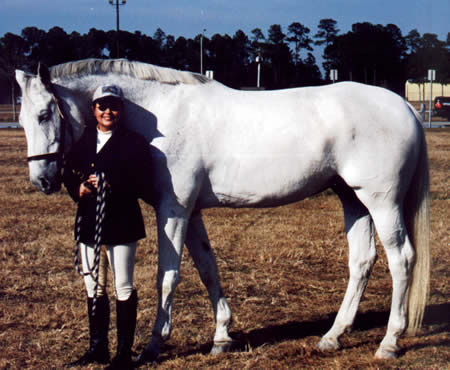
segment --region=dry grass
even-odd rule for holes
[[[378,246],[380,258],[376,264],[352,332],[342,338],[343,349],[335,353],[320,353],[314,346],[330,326],[343,297],[347,281],[347,250],[341,206],[335,196],[329,193],[288,206],[274,209],[249,210],[213,209],[204,212],[205,221],[217,259],[224,288],[234,315],[231,334],[236,340],[236,351],[218,356],[207,355],[214,331],[213,318],[206,292],[202,286],[188,253],[184,255],[182,265],[182,280],[176,292],[173,322],[173,333],[158,364],[150,366],[164,369],[205,368],[235,369],[240,368],[421,368],[441,369],[450,367],[449,300],[450,253],[449,248],[450,130],[441,129],[427,132],[431,164],[432,220],[432,262],[431,294],[424,327],[417,337],[404,337],[400,343],[406,352],[398,359],[391,362],[374,360],[373,356],[384,334],[390,305],[391,281],[383,250]],[[0,130],[0,197],[2,204],[0,238],[0,351],[0,368],[62,368],[65,363],[81,355],[87,347],[88,337],[83,284],[72,267],[72,230],[75,207],[65,192],[48,197],[36,191],[29,182],[25,158],[25,140],[22,130]],[[135,349],[139,353],[150,339],[156,303],[155,279],[157,262],[154,213],[150,207],[143,205],[148,237],[139,245],[136,278],[140,301]],[[115,325],[112,319],[111,332],[111,349],[115,348]]]

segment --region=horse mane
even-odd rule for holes
[[[50,79],[55,79],[67,77],[81,77],[90,75],[107,74],[121,74],[133,77],[142,80],[148,80],[157,81],[162,83],[175,85],[180,84],[189,84],[193,85],[200,84],[205,84],[212,81],[203,75],[199,74],[162,67],[140,62],[135,62],[122,59],[87,59],[78,61],[66,63],[54,66],[50,68]]]

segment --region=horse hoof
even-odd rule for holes
[[[230,352],[232,348],[232,342],[221,342],[219,343],[214,343],[214,344],[210,352],[210,354],[215,355],[222,354],[220,353]]]
[[[398,358],[399,354],[399,347],[395,346],[390,346],[386,347],[380,347],[377,351],[374,358],[378,359],[387,360],[394,359]]]
[[[337,339],[334,340],[330,338],[322,338],[318,344],[317,343],[317,348],[322,351],[333,351],[338,350],[342,347]]]
[[[147,364],[156,362],[159,354],[154,351],[146,349],[137,357],[135,364],[134,363],[135,367],[138,367]]]

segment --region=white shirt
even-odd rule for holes
[[[96,152],[98,153],[103,147],[106,143],[111,137],[113,133],[112,129],[111,131],[104,132],[100,130],[97,127],[97,143]]]

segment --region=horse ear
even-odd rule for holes
[[[26,84],[27,77],[26,73],[20,70],[16,70],[15,73],[15,77],[17,82],[23,91],[23,89]]]
[[[45,86],[49,85],[51,81],[50,80],[50,73],[49,69],[45,64],[39,63],[38,66],[38,77],[39,77]]]

